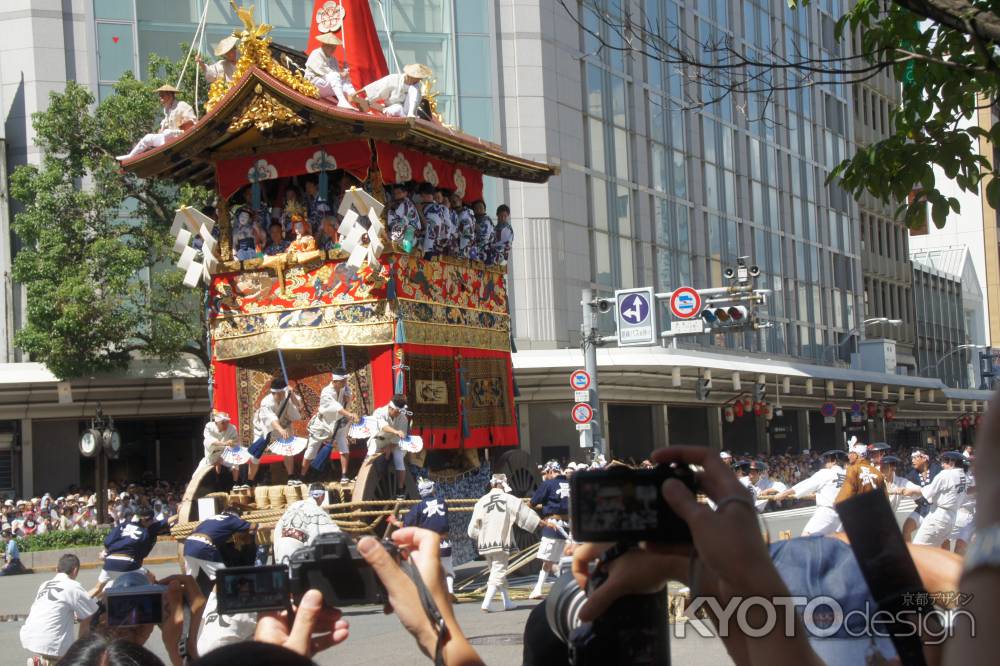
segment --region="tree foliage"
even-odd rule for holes
[[[847,13],[836,18],[832,45],[825,35],[810,34],[811,43],[801,43],[784,35],[785,25],[771,34],[767,43],[754,42],[760,36],[736,40],[726,27],[690,33],[681,22],[650,13],[651,4],[637,14],[630,12],[628,3],[585,0],[579,13],[565,0],[557,1],[602,50],[632,52],[676,67],[685,82],[681,107],[698,109],[732,100],[748,123],[781,124],[774,108],[782,93],[835,84],[860,85],[888,70],[901,84],[901,105],[891,111],[889,135],[869,145],[858,146],[856,153],[835,166],[830,176],[858,199],[867,192],[887,205],[897,206],[897,215],[913,226],[922,226],[929,205],[934,223],[943,225],[949,213],[960,211],[958,199],[944,195],[933,171],[937,166],[964,191],[977,192],[986,179],[985,196],[994,207],[1000,206],[1000,184],[991,178],[997,167],[980,154],[979,139],[994,142],[1000,138],[1000,124],[992,122],[980,129],[976,115],[979,109],[997,105],[1000,85],[1000,4],[995,0],[859,0],[845,3]],[[805,12],[811,0],[788,0],[790,9]],[[814,25],[810,18],[801,17],[800,26]],[[729,25],[740,20],[729,16]]]
[[[144,180],[122,173],[114,156],[128,151],[139,137],[155,128],[161,113],[154,89],[166,81],[177,82],[178,64],[153,56],[148,79],[141,82],[129,73],[116,82],[113,93],[98,104],[88,89],[70,81],[63,92],[51,94],[48,107],[32,116],[36,144],[42,152],[40,164],[19,166],[10,177],[11,196],[22,206],[12,225],[22,245],[14,258],[13,278],[27,288],[26,325],[16,334],[16,344],[62,379],[122,368],[135,352],[173,360],[186,351],[208,362],[204,338],[203,292],[183,287],[180,272],[173,266],[170,227],[175,209],[182,204],[203,206],[211,197],[205,189]],[[193,89],[193,67],[189,67],[182,90]]]

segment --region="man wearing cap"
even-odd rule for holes
[[[489,612],[492,599],[499,589],[503,603],[503,611],[516,608],[509,596],[506,579],[509,554],[514,545],[512,528],[516,525],[529,532],[534,532],[543,522],[524,502],[509,493],[510,488],[505,474],[494,474],[491,479],[489,491],[476,502],[468,528],[468,536],[476,541],[479,554],[484,556],[490,571],[487,589],[481,608],[484,612]]]
[[[875,465],[880,461],[884,451],[889,448],[883,444],[874,446],[870,454],[872,459],[868,461],[869,449],[862,443],[858,442],[856,437],[852,437],[849,444],[848,455],[849,464],[845,472],[844,482],[837,496],[836,503],[843,501],[863,492],[880,491],[885,493],[885,481],[881,473]]]
[[[544,527],[536,558],[542,560],[542,568],[529,599],[542,598],[542,588],[549,573],[557,576],[559,561],[563,555],[566,544],[567,534],[564,525],[568,525],[570,485],[558,462],[552,459],[542,467],[542,482],[532,496],[530,504],[535,507],[541,507],[541,516],[550,523]],[[548,525],[557,525],[557,528]]]
[[[256,533],[257,526],[240,518],[241,510],[237,507],[228,507],[225,511],[200,522],[191,534],[185,539],[183,553],[186,572],[197,580],[202,571],[210,582],[215,580],[216,572],[225,566],[223,555],[221,548],[235,534],[241,532]],[[211,586],[199,581],[204,590]]]
[[[202,58],[200,53],[196,55],[196,61],[201,68],[209,85],[219,79],[223,79],[227,83],[232,82],[239,56],[238,48],[239,38],[233,34],[221,40],[215,47],[213,54],[221,59],[211,65],[207,65]]]
[[[58,561],[56,574],[53,579],[41,584],[19,634],[22,647],[33,655],[29,663],[40,665],[54,664],[69,651],[74,642],[74,623],[79,621],[79,636],[85,636],[89,631],[91,622],[98,610],[98,601],[77,581],[80,565],[79,557],[72,554],[63,554]]]
[[[180,91],[167,83],[156,90],[165,115],[160,124],[159,132],[147,134],[139,140],[129,153],[116,157],[120,161],[128,160],[145,151],[162,146],[167,140],[180,135],[192,127],[196,120],[195,113],[188,103],[176,99],[176,93]]]
[[[439,553],[442,567],[445,573],[447,587],[449,594],[453,594],[454,581],[454,569],[452,561],[452,548],[449,536],[448,505],[443,497],[438,497],[436,485],[431,479],[422,478],[417,481],[418,492],[421,498],[420,502],[411,507],[401,520],[391,515],[389,520],[395,527],[418,527],[430,530],[440,535],[440,546]]]
[[[262,400],[254,415],[253,424],[254,443],[250,448],[252,458],[249,464],[248,482],[254,485],[259,465],[259,455],[254,452],[259,451],[262,443],[265,447],[275,437],[286,441],[292,435],[291,426],[294,421],[300,420],[304,406],[298,392],[292,391],[284,379],[279,377],[272,380],[269,393]],[[301,483],[294,475],[294,456],[284,456],[284,465],[288,474],[288,485],[297,485]]]
[[[949,538],[954,544],[954,552],[961,555],[965,554],[972,539],[975,527],[976,498],[977,500],[975,477],[970,468],[974,460],[970,446],[962,452],[964,462],[963,466],[966,476],[966,491],[959,506],[953,531]]]
[[[102,590],[107,583],[128,572],[138,571],[144,574],[148,573],[143,566],[143,562],[155,545],[158,536],[168,531],[170,526],[177,520],[177,516],[172,516],[164,521],[156,521],[152,509],[148,507],[142,507],[137,510],[133,519],[116,525],[109,533],[104,541],[104,564],[98,578],[98,589]]]
[[[758,498],[755,502],[756,509],[762,513],[769,508],[774,505],[765,498],[769,495],[772,495],[786,491],[787,487],[783,482],[771,480],[766,474],[768,468],[765,462],[759,460],[755,460],[750,463],[747,474],[748,481],[750,485],[756,492]],[[765,499],[759,499],[763,495]]]
[[[916,448],[911,451],[911,468],[905,477],[921,488],[928,486],[941,470],[940,465],[931,461],[930,457],[924,449]],[[921,495],[916,500],[916,507],[905,520],[902,529],[905,541],[910,542],[915,532],[930,509],[930,505]]]
[[[319,407],[308,423],[309,437],[302,464],[303,473],[307,472],[323,443],[333,439],[340,455],[340,463],[342,472],[341,483],[348,483],[349,448],[347,436],[350,424],[358,421],[358,415],[348,409],[352,399],[352,393],[348,385],[348,376],[346,368],[340,367],[333,371],[330,383],[321,390]]]
[[[420,82],[432,75],[432,71],[427,66],[420,64],[407,64],[401,73],[390,74],[365,86],[363,90],[367,99],[371,105],[382,110],[383,115],[397,117],[415,117],[422,98],[420,87]]]
[[[901,499],[905,496],[914,497],[922,496],[921,488],[902,475],[897,475],[896,472],[900,459],[894,455],[883,455],[879,467],[886,482],[886,489],[889,496],[890,505],[894,513],[898,510]]]
[[[22,574],[30,572],[23,565],[20,559],[20,552],[13,534],[9,528],[4,528],[2,532],[2,537],[4,544],[4,564],[0,572],[0,576],[5,576]]]
[[[312,51],[309,55],[306,62],[305,79],[317,87],[321,98],[337,97],[339,108],[355,109],[360,107],[362,111],[367,111],[367,102],[359,98],[356,90],[351,81],[347,64],[342,69],[334,54],[337,46],[341,45],[342,41],[331,33],[321,33],[317,37],[320,46]]]
[[[963,466],[963,457],[958,451],[948,451],[940,455],[942,470],[929,485],[923,487],[921,491],[924,498],[930,505],[930,509],[913,538],[913,543],[938,547],[949,537],[956,522],[958,509],[966,492],[967,481]]]
[[[396,480],[397,498],[405,499],[405,474],[404,453],[399,447],[399,440],[407,436],[409,429],[408,411],[405,396],[396,393],[386,405],[376,409],[372,415],[377,430],[377,434],[369,438],[367,456],[371,457],[382,455],[387,457],[391,456],[393,467],[396,472]]]
[[[816,509],[803,529],[802,536],[831,534],[839,530],[841,523],[838,515],[833,507],[846,475],[840,464],[841,451],[832,450],[822,453],[824,467],[808,478],[796,484],[792,488],[775,494],[775,498],[779,500],[803,497],[814,494],[816,498]]]
[[[226,448],[239,445],[238,432],[232,424],[228,413],[218,410],[213,410],[212,417],[203,430],[204,456],[195,471],[196,476],[203,467],[214,467],[216,475],[222,474],[222,455]],[[233,467],[232,474],[234,483],[238,478],[239,469]]]

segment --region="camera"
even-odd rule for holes
[[[675,478],[682,482],[694,493],[697,487],[694,472],[689,466],[672,464],[646,469],[616,468],[577,472],[571,477],[570,508],[571,527],[575,539],[581,542],[622,542],[691,543],[691,535],[687,524],[669,508],[661,494],[662,483],[668,479]]]
[[[290,604],[290,594],[288,568],[283,565],[253,567],[231,567],[219,569],[216,575],[216,591],[218,602],[218,612],[225,615],[287,609]]]
[[[148,624],[160,624],[163,620],[163,597],[166,587],[161,585],[151,585],[132,586],[117,590],[109,588],[106,594],[107,622],[109,626],[134,626]]]
[[[545,602],[546,620],[553,633],[568,646],[569,664],[576,666],[654,665],[670,665],[668,613],[668,600],[666,590],[650,594],[639,594],[622,597],[609,607],[603,615],[591,623],[580,622],[579,612],[587,597],[606,580],[606,573],[599,569],[594,569],[586,592],[580,588],[571,573],[563,574],[552,587]]]
[[[341,533],[327,533],[317,535],[312,544],[296,551],[290,556],[289,565],[290,590],[297,605],[308,589],[316,589],[322,592],[325,605],[333,607],[376,604],[381,605],[387,603],[388,597],[384,587],[373,570],[357,550],[356,542],[350,537]],[[383,540],[383,545],[392,557],[398,558],[398,549],[391,540]]]

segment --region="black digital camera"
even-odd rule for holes
[[[649,541],[659,543],[691,543],[691,535],[687,524],[669,508],[661,493],[662,483],[673,477],[684,483],[693,493],[697,490],[694,470],[686,465],[660,465],[650,469],[613,468],[589,471],[578,471],[570,478],[570,513],[572,533],[575,540],[582,542],[632,542]]]
[[[149,624],[160,624],[163,620],[163,598],[166,586],[151,584],[118,589],[110,588],[106,594],[107,622],[109,626],[135,626]]]
[[[571,573],[564,574],[554,584],[545,601],[547,621],[552,632],[566,644],[568,661],[572,666],[670,666],[668,607],[667,590],[655,593],[626,595],[614,602],[602,616],[590,623],[580,622],[579,612],[588,596],[606,580],[606,574],[592,569],[587,591],[580,588]]]
[[[375,604],[382,605],[388,602],[388,596],[379,578],[358,551],[355,540],[347,535],[340,533],[319,534],[311,545],[295,551],[289,561],[289,573],[291,594],[297,605],[308,589],[316,589],[322,592],[325,605],[332,607]],[[391,555],[398,559],[398,549],[391,540],[383,540],[382,544]]]

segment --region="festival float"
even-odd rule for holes
[[[322,99],[301,72],[306,54],[271,43],[268,26],[254,23],[252,8],[240,8],[239,57],[230,82],[219,79],[209,89],[205,112],[189,130],[121,164],[124,170],[138,177],[207,186],[218,195],[214,219],[188,207],[178,212],[174,228],[187,285],[205,290],[212,355],[210,373],[212,407],[230,414],[245,447],[252,441],[252,418],[272,379],[286,373],[307,405],[305,420],[294,423],[295,434],[302,436],[334,367],[347,367],[356,411],[368,415],[398,392],[408,395],[412,433],[422,438],[423,450],[408,454],[407,466],[444,481],[485,467],[506,473],[516,493],[528,493],[538,478],[519,445],[511,356],[512,346],[506,267],[444,256],[425,260],[420,252],[390,241],[386,233],[385,184],[412,181],[448,188],[469,202],[482,198],[483,176],[543,184],[557,168],[507,154],[498,146],[443,123],[437,113],[432,80],[422,81],[427,120],[338,107],[335,100]],[[231,243],[233,197],[248,187],[256,204],[269,183],[295,177],[317,177],[322,196],[334,174],[348,174],[360,185],[343,192],[340,246],[237,260]],[[362,441],[351,447],[352,483],[333,482],[339,463],[326,465],[333,517],[344,528],[371,532],[395,503],[389,467],[367,459]],[[366,2],[328,2],[332,20],[313,22],[311,42],[324,31],[342,36],[356,89],[389,71]],[[304,487],[285,486],[280,455],[260,459],[270,470],[270,496],[228,497],[246,504],[252,520],[272,526],[285,505],[304,496]],[[213,493],[206,480],[207,467],[191,479],[174,536],[183,537],[197,521],[196,500]],[[412,474],[407,474],[409,497],[415,497]],[[357,232],[344,235],[345,224]]]

